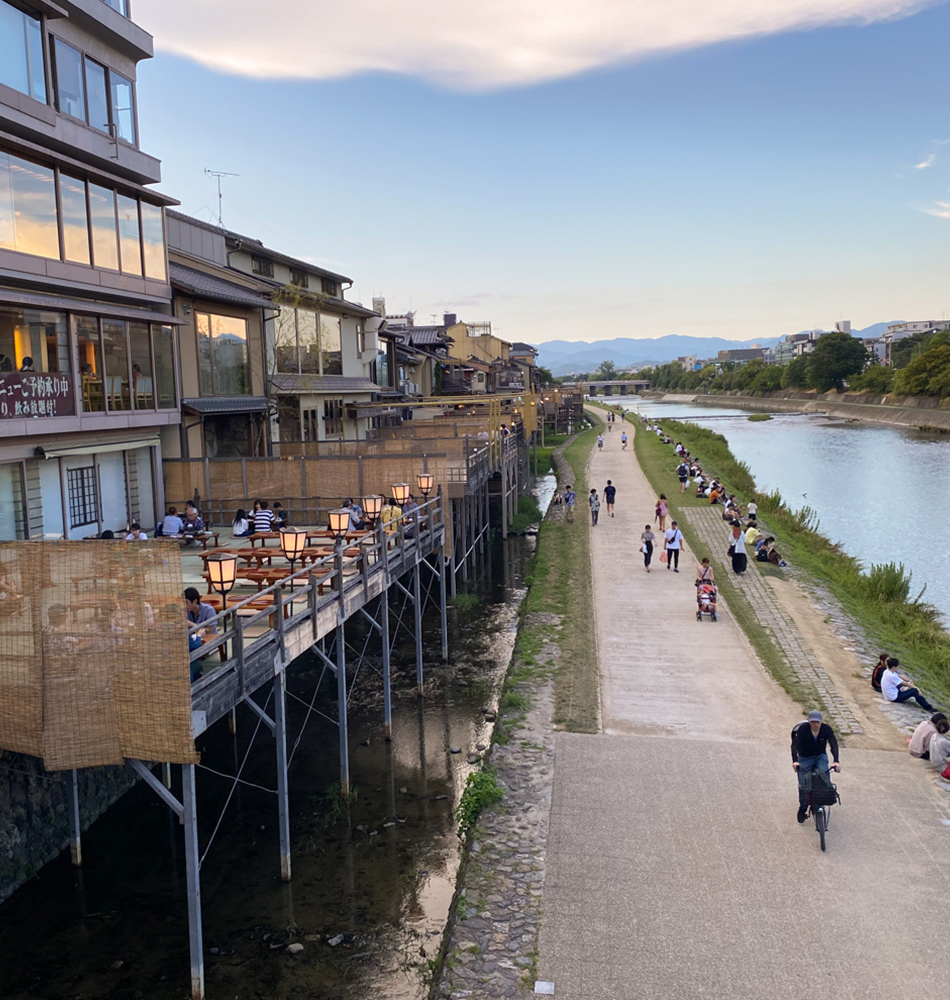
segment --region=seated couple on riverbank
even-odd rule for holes
[[[945,737],[950,730],[950,725],[945,714],[938,712],[918,725],[908,743],[908,748],[911,755],[926,761],[942,774],[950,763],[950,741]]]
[[[755,542],[755,549],[756,553],[755,558],[757,562],[767,562],[780,567],[784,567],[788,565],[775,548],[775,540],[773,536],[766,537],[762,536]]]

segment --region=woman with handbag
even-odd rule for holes
[[[650,567],[654,546],[655,536],[648,523],[641,535],[641,550],[644,560],[644,566],[647,573],[650,573]]]
[[[729,549],[728,554],[732,560],[732,567],[734,572],[739,575],[745,572],[747,567],[747,557],[745,545],[745,537],[742,530],[741,525],[738,521],[734,521],[733,524]]]

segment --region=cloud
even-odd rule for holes
[[[941,218],[950,219],[950,201],[938,201],[933,206],[922,209],[926,213]]]
[[[930,154],[923,160],[914,166],[914,169],[919,170],[923,170],[933,166],[937,159],[936,154]]]
[[[497,0],[346,0],[337,3],[294,0],[268,6],[253,0],[137,0],[136,19],[155,36],[157,49],[187,57],[217,71],[259,78],[288,79],[328,79],[375,71],[413,76],[459,90],[483,90],[533,84],[648,55],[779,32],[845,24],[864,24],[909,16],[943,0],[617,0]]]

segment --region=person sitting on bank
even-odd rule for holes
[[[930,745],[932,737],[938,732],[938,724],[947,722],[946,714],[938,712],[932,715],[930,719],[922,721],[916,728],[908,743],[908,750],[912,756],[926,760],[930,760]],[[943,731],[947,731],[946,727]]]
[[[926,711],[933,712],[934,708],[915,686],[911,685],[898,671],[901,662],[895,657],[888,657],[887,666],[881,677],[882,694],[887,702],[900,703],[913,699]]]
[[[125,540],[147,540],[148,538],[147,534],[143,531],[139,522],[134,520],[130,525],[125,536]]]
[[[928,748],[928,753],[924,755],[934,769],[941,775],[950,763],[950,740],[945,736],[950,730],[950,723],[946,718],[935,724],[936,732],[931,736]]]
[[[872,669],[871,680],[871,685],[873,689],[879,692],[881,691],[881,678],[884,672],[887,668],[887,661],[890,656],[889,652],[880,652],[878,661]]]
[[[749,520],[745,531],[747,548],[751,546],[755,546],[756,540],[763,534],[759,529],[755,520]]]

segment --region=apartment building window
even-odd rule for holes
[[[0,150],[0,248],[50,258],[85,264],[162,281],[167,281],[163,212],[161,207]],[[62,240],[58,231],[62,221]]]
[[[99,63],[73,46],[53,36],[54,91],[56,108],[60,112],[85,122],[100,131],[107,132],[113,127],[117,138],[134,145],[136,140],[134,97],[134,84],[123,76]]]
[[[275,353],[278,372],[292,374],[342,375],[341,323],[340,317],[304,309],[295,309],[286,305],[281,307],[281,311],[275,323]]]
[[[99,515],[98,493],[96,481],[96,471],[94,466],[67,469],[68,504],[70,527],[74,528],[98,523]]]
[[[336,435],[342,436],[343,432],[343,404],[342,399],[324,399],[324,431],[325,437]]]
[[[0,151],[0,248],[56,259],[60,258],[56,202],[55,177],[52,169]]]
[[[301,288],[309,288],[309,276],[306,272],[292,268],[290,270],[290,283]]]
[[[322,280],[322,290],[324,294],[336,297],[338,294],[338,282],[332,279],[324,278]]]
[[[273,261],[267,258],[255,255],[252,255],[252,272],[258,275],[272,278],[274,275],[274,268]]]
[[[129,17],[129,13],[127,0],[104,0],[107,6],[108,6],[127,18]]]
[[[197,313],[196,320],[198,347],[200,390],[202,395],[245,395],[250,391],[249,381],[246,320],[207,313]]]
[[[11,5],[4,0],[0,0],[0,82],[25,95],[43,103],[47,102],[42,26],[39,18]]]

